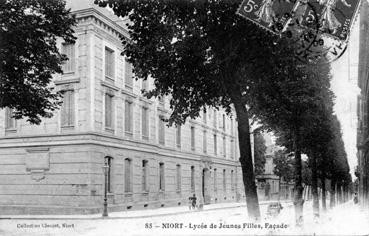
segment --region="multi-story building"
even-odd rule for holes
[[[140,94],[142,89],[149,89],[153,86],[152,81],[134,81],[132,75],[132,67],[121,54],[123,48],[119,36],[128,37],[124,22],[116,17],[108,10],[93,5],[93,1],[70,1],[69,5],[72,9],[78,22],[75,28],[76,43],[70,44],[60,41],[59,45],[62,51],[69,59],[63,66],[64,74],[55,76],[53,83],[54,89],[63,93],[63,103],[60,110],[56,111],[52,118],[43,120],[40,125],[31,125],[24,120],[14,120],[9,109],[0,111],[0,208],[1,214],[39,213],[49,214],[90,213],[101,212],[105,185],[103,167],[105,163],[110,167],[107,176],[107,186],[109,210],[122,210],[174,206],[188,204],[188,197],[194,193],[208,203],[241,200],[244,196],[241,170],[238,159],[239,155],[236,120],[221,111],[209,109],[199,119],[187,121],[182,127],[167,127],[161,118],[167,118],[170,113],[168,101],[164,98],[159,100],[147,99]]]
[[[369,56],[369,6],[367,1],[363,1],[360,14],[360,29],[359,62],[359,67],[358,84],[361,91],[358,100],[358,127],[357,131],[358,159],[358,167],[356,173],[359,180],[359,185],[358,189],[359,193],[359,202],[365,206],[368,210],[369,202],[369,157],[368,153],[369,149],[369,127],[368,129],[369,121],[368,109],[369,101]]]

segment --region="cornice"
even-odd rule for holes
[[[77,10],[72,13],[76,15],[77,21],[84,21],[81,19],[85,18],[92,17],[91,16],[98,20],[106,26],[115,33],[117,37],[123,36],[129,39],[129,35],[127,29],[118,24],[110,18],[94,8],[85,8],[87,9]]]
[[[28,150],[34,149],[41,150],[55,146],[78,145],[96,145],[106,147],[127,149],[129,150],[143,152],[168,157],[172,157],[189,160],[194,160],[206,162],[210,162],[212,164],[224,164],[234,166],[238,166],[240,162],[234,160],[215,158],[211,156],[203,155],[189,151],[178,150],[168,147],[164,147],[158,144],[142,142],[138,140],[127,139],[107,134],[103,134],[95,132],[82,132],[84,133],[49,135],[30,135],[16,136],[0,138],[0,148],[24,148]],[[4,141],[9,141],[14,139],[14,141],[4,143]],[[65,138],[69,136],[69,140]]]

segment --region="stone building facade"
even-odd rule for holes
[[[368,110],[369,102],[369,62],[368,58],[369,52],[369,6],[367,1],[363,1],[360,14],[360,25],[359,64],[358,85],[360,89],[360,94],[358,98],[358,110],[357,108],[358,116],[357,141],[358,149],[358,166],[355,173],[358,178],[359,182],[358,190],[359,194],[359,202],[368,210],[369,202],[369,128],[369,108]]]
[[[169,116],[170,112],[167,98],[149,100],[141,96],[141,89],[151,89],[152,81],[133,81],[132,76],[132,68],[121,55],[122,47],[119,35],[127,36],[123,21],[113,16],[111,12],[93,5],[93,1],[71,1],[69,5],[76,16],[78,22],[75,28],[76,42],[72,45],[59,41],[60,48],[70,59],[64,65],[64,74],[54,78],[53,83],[54,89],[63,92],[63,106],[49,119],[44,119],[40,125],[31,125],[24,120],[14,120],[11,116],[12,111],[8,109],[0,110],[0,210],[2,214],[56,214],[97,213],[102,211],[104,188],[103,163],[110,165],[107,182],[109,210],[118,211],[184,205],[188,205],[188,197],[194,193],[204,199],[205,204],[241,200],[245,198],[243,189],[241,168],[238,159],[239,153],[236,121],[223,112],[210,109],[196,120],[191,120],[181,127],[167,127],[161,119]]]

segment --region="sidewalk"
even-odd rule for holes
[[[312,200],[306,203],[308,204],[304,204],[304,226],[300,228],[293,227],[288,233],[294,235],[363,235],[369,235],[369,214],[365,211],[351,201],[338,205],[337,205],[332,209],[328,209],[325,213],[320,208],[320,218],[314,219],[313,213]],[[293,216],[291,222],[293,222]]]
[[[43,220],[41,219],[74,220],[78,220],[111,219],[127,219],[144,218],[166,216],[171,215],[184,214],[188,214],[194,212],[190,210],[188,206],[180,206],[178,207],[171,207],[151,209],[139,210],[128,211],[116,212],[110,212],[108,217],[104,217],[100,214],[82,215],[0,215],[0,219],[12,219],[16,220],[21,219],[36,219]],[[210,211],[222,209],[233,208],[246,207],[246,202],[234,202],[232,203],[220,203],[205,205],[203,211]],[[261,201],[258,205],[266,205],[273,201]],[[292,201],[287,201],[279,201],[283,204],[285,204]]]

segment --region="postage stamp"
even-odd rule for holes
[[[249,20],[258,25],[266,30],[275,34],[279,34],[282,32],[288,21],[291,17],[291,13],[295,3],[290,1],[284,0],[244,0],[241,4],[237,11],[237,14]]]
[[[320,33],[325,34],[338,40],[345,41],[348,39],[350,30],[358,12],[360,4],[360,0],[277,0],[244,0],[240,5],[237,11],[237,14],[249,20],[263,28],[271,32],[278,34],[286,30],[287,23],[291,24],[291,20],[298,25],[302,27],[306,27],[315,29],[318,28]]]
[[[316,20],[320,33],[338,40],[345,41],[348,39],[350,30],[358,12],[360,4],[360,0],[311,0],[307,2],[306,0],[302,0],[295,4],[302,7],[297,7],[296,13],[295,15],[299,17],[300,21],[300,25],[304,27],[315,27],[315,25],[310,23]],[[305,1],[308,4],[304,4]],[[316,16],[319,19],[315,19]]]
[[[346,49],[351,27],[355,20],[359,10],[360,4],[360,0],[244,0],[238,9],[237,14],[249,20],[270,32],[291,38],[296,46],[295,53],[298,59],[308,63],[313,63],[319,61],[323,56],[328,62],[336,60],[344,53]]]

